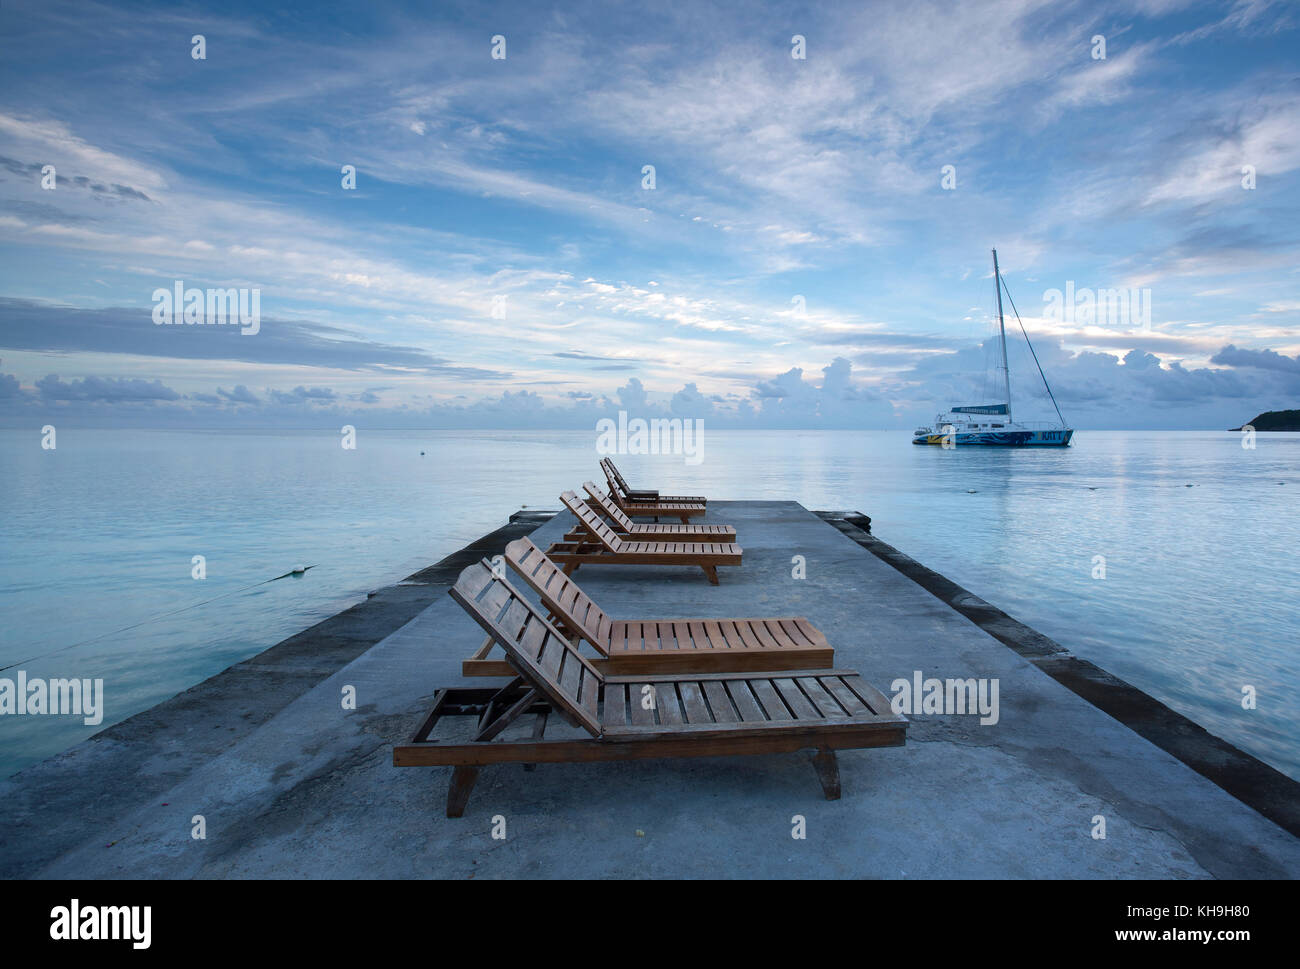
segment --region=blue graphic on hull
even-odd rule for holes
[[[1074,430],[1068,428],[1057,430],[1034,430],[995,432],[957,433],[947,438],[952,446],[1055,447],[1063,447],[1069,445]],[[934,445],[943,446],[945,442],[945,435],[928,433],[915,436],[912,443],[920,445]]]

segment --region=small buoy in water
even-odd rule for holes
[[[968,489],[967,492],[969,494],[974,494],[978,492],[974,489]]]
[[[1190,484],[1186,484],[1185,487],[1189,488],[1194,486],[1195,485],[1188,483]]]
[[[1098,490],[1098,487],[1093,486],[1089,486],[1087,490]]]
[[[421,456],[425,456],[425,452],[421,450],[420,455]]]
[[[292,570],[292,574],[296,575],[300,575],[305,573],[306,567],[302,565],[296,565]]]

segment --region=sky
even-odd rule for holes
[[[289,4],[111,4],[53,1],[0,7],[0,426],[590,428],[601,415],[680,416],[723,428],[913,428],[951,405],[998,400],[994,247],[1008,288],[1012,396],[1018,418],[1054,416],[1019,326],[1028,332],[1066,420],[1078,428],[1230,428],[1266,410],[1300,406],[1300,5],[1267,0],[785,4]],[[257,326],[154,322],[175,286],[258,293]],[[1132,293],[1131,303],[1091,315],[1053,294]]]

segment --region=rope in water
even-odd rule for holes
[[[0,672],[35,661],[44,659],[62,652],[99,641],[140,627],[235,595],[240,594],[289,576],[302,573],[317,566],[306,566],[301,572],[294,570],[272,578],[238,589],[168,612],[154,616],[118,629],[103,633],[85,640],[3,666],[0,666]]]

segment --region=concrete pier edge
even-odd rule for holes
[[[815,511],[814,513],[1073,692],[1295,836],[1300,837],[1300,783],[1212,733],[1155,698],[1092,663],[1078,657],[1058,643],[871,534],[870,519],[857,512]]]

